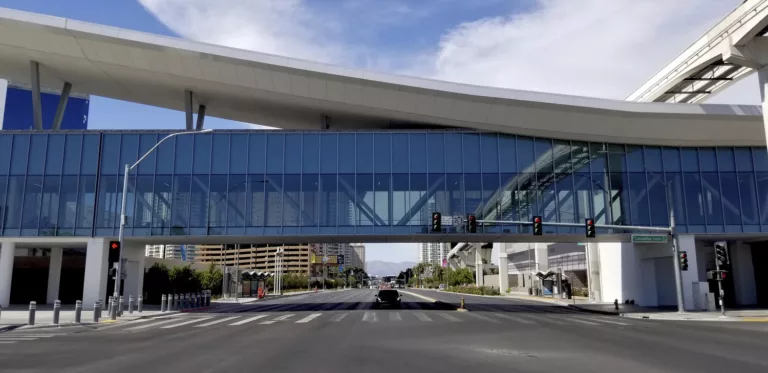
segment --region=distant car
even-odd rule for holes
[[[388,289],[383,290],[379,290],[376,295],[375,307],[390,306],[398,308],[402,307],[401,306],[401,298],[400,293],[396,290]]]

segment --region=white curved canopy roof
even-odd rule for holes
[[[57,89],[66,81],[73,84],[72,91],[184,111],[184,89],[192,90],[199,102],[206,105],[208,115],[251,123],[290,129],[319,129],[324,116],[329,116],[331,128],[405,128],[409,125],[470,128],[507,133],[565,139],[663,145],[761,145],[765,142],[760,108],[755,106],[699,105],[629,102],[475,86],[357,70],[121,29],[55,17],[0,8],[0,77],[19,85],[29,85],[31,59],[41,64],[41,86]],[[164,129],[176,126],[163,123]]]

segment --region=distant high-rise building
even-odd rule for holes
[[[194,245],[147,245],[146,247],[145,256],[164,259],[170,259],[183,260],[193,262],[196,260],[197,247]]]
[[[442,265],[443,259],[447,259],[448,254],[451,248],[449,243],[421,243],[419,253],[419,263],[428,263],[433,264]]]
[[[354,260],[355,258],[355,262],[353,265],[364,270],[366,270],[365,264],[366,248],[364,244],[360,243],[353,243],[351,245],[355,255]]]

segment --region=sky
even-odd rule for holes
[[[624,99],[743,0],[327,0],[0,0],[0,6],[70,18],[141,31],[345,66],[480,85],[607,98]],[[89,126],[93,129],[115,129],[182,128],[184,113],[97,97],[91,99]],[[709,103],[760,104],[757,79],[751,76],[710,99]],[[367,259],[371,260],[414,261],[419,257],[415,244],[368,245]],[[240,128],[251,125],[206,117],[206,127],[217,129]]]

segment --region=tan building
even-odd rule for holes
[[[275,272],[275,254],[278,248],[283,248],[283,273],[308,274],[310,266],[310,245],[293,244],[285,245],[272,245],[228,244],[226,245],[196,245],[196,263],[214,263],[230,267],[238,266],[242,269],[264,272]]]

